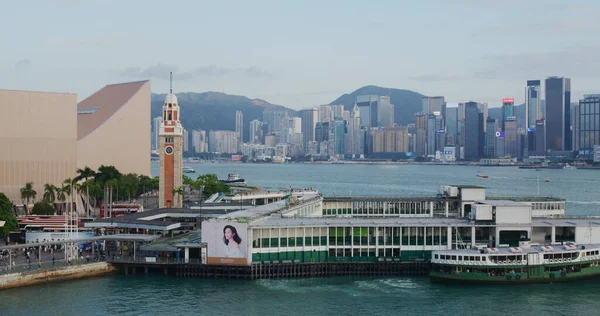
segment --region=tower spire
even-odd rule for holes
[[[172,72],[170,72],[170,94],[172,94],[172,89],[173,77]]]

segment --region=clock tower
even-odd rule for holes
[[[180,109],[178,105],[177,97],[172,93],[172,73],[170,73],[170,89],[169,93],[166,97],[162,110],[162,121],[159,132],[159,145],[158,149],[160,162],[159,171],[159,208],[178,208],[183,207],[182,196],[172,193],[183,185],[182,178],[182,153],[183,149],[182,145],[183,131],[180,121]]]

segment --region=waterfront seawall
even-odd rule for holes
[[[425,276],[429,274],[431,267],[430,262],[339,262],[317,263],[293,263],[271,264],[255,264],[248,266],[224,265],[182,264],[154,264],[115,262],[118,271],[124,274],[151,273],[157,273],[185,278],[232,279],[267,279],[317,277],[344,276],[365,276],[386,275],[409,276]]]
[[[50,269],[27,271],[8,274],[0,276],[0,290],[3,289],[26,286],[50,282],[68,280],[102,275],[110,273],[115,270],[111,264],[104,262],[94,263],[61,267]]]

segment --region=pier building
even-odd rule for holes
[[[489,247],[516,246],[525,241],[533,243],[556,243],[567,241],[591,243],[600,242],[600,219],[570,219],[565,216],[565,200],[545,197],[487,197],[484,187],[466,185],[441,186],[441,193],[433,196],[395,197],[324,197],[315,190],[289,190],[280,192],[283,196],[280,200],[264,204],[264,191],[244,192],[244,203],[240,204],[241,196],[229,197],[219,203],[210,203],[195,209],[159,209],[117,218],[86,223],[86,227],[105,228],[119,228],[120,232],[159,233],[174,238],[143,246],[140,250],[172,252],[171,258],[181,258],[181,262],[221,266],[225,265],[248,266],[274,264],[333,263],[429,262],[432,251],[469,248],[483,245]],[[180,232],[191,231],[199,226],[199,231],[189,233],[195,237],[188,240]]]

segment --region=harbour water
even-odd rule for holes
[[[426,278],[392,277],[339,277],[324,279],[259,280],[255,281],[180,279],[161,276],[127,275],[114,276],[48,284],[8,290],[0,292],[0,310],[2,315],[89,314],[149,315],[160,314],[185,315],[288,315],[304,314],[327,315],[388,315],[411,314],[444,315],[480,315],[533,314],[588,315],[597,314],[600,304],[597,294],[600,290],[600,280],[590,280],[576,283],[509,286],[452,286],[433,284]],[[278,165],[200,163],[188,165],[198,173],[186,175],[195,178],[198,174],[215,173],[222,179],[234,170],[252,185],[277,188],[284,187],[313,187],[329,196],[368,195],[435,195],[442,184],[470,184],[486,186],[490,196],[536,196],[539,176],[539,195],[561,197],[568,199],[567,209],[568,215],[600,215],[600,172],[577,170],[524,170],[512,167],[484,168],[461,166],[387,165],[312,165],[300,164]],[[488,175],[488,179],[476,178],[478,170]]]

